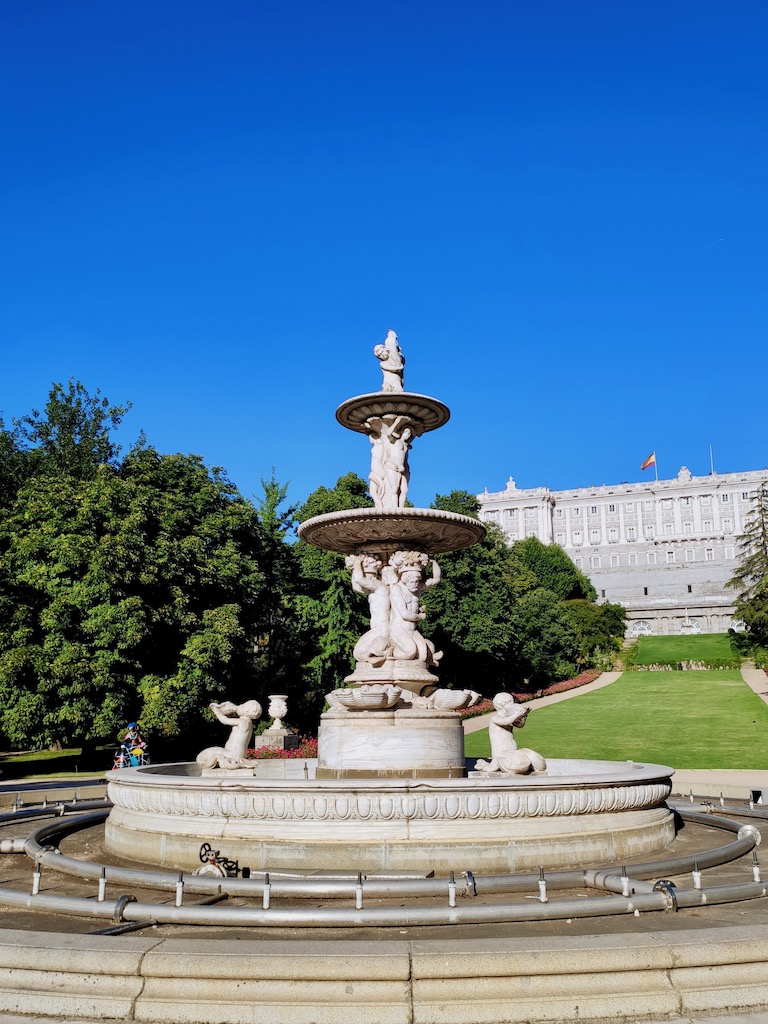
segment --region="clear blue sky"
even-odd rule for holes
[[[406,387],[444,400],[454,412],[449,426],[416,442],[411,460],[413,501],[427,505],[439,489],[500,490],[511,473],[520,486],[566,487],[641,479],[640,462],[656,448],[661,476],[708,472],[710,442],[719,472],[767,466],[765,395],[768,256],[768,4],[760,2],[568,0],[348,0],[4,0],[0,6],[0,173],[2,382],[0,404],[7,420],[43,404],[51,382],[76,377],[116,402],[133,401],[122,435],[129,444],[141,428],[159,450],[194,452],[225,468],[244,493],[253,494],[273,466],[295,502],[350,469],[367,475],[369,443],[335,424],[334,409],[345,398],[381,386],[372,348],[394,327],[407,357]]]

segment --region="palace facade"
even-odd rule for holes
[[[498,524],[510,542],[532,536],[561,546],[596,587],[598,599],[618,603],[626,607],[628,618],[627,636],[712,632],[726,632],[733,622],[734,593],[725,587],[736,567],[737,537],[742,532],[757,488],[768,479],[768,469],[695,477],[684,466],[675,479],[554,491],[547,488],[519,489],[511,477],[503,491],[478,494],[482,520]]]

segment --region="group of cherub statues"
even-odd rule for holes
[[[491,761],[478,760],[475,765],[475,771],[492,774],[520,775],[544,771],[546,767],[545,759],[538,753],[528,748],[519,748],[514,738],[514,729],[524,725],[529,712],[528,708],[517,703],[513,695],[499,692],[493,699],[494,710],[489,723],[489,736],[491,748]],[[257,700],[250,700],[239,705],[226,701],[209,705],[220,723],[230,726],[231,733],[223,747],[209,747],[199,753],[196,760],[202,769],[218,768],[230,770],[251,766],[245,757],[253,735],[254,723],[260,718],[262,709]]]
[[[368,597],[370,616],[370,629],[358,640],[353,653],[356,661],[379,667],[388,659],[421,661],[426,665],[436,665],[442,656],[431,641],[422,636],[416,626],[425,618],[425,612],[420,600],[421,595],[441,580],[440,570],[436,561],[423,552],[401,550],[393,553],[386,564],[377,555],[359,554],[347,556],[346,562],[352,573],[353,590]],[[425,570],[431,566],[432,573],[428,577]]]

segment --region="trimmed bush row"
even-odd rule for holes
[[[721,658],[712,660],[659,662],[645,665],[638,664],[631,667],[630,671],[701,671],[706,670],[741,669],[741,658]]]

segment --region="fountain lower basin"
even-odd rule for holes
[[[664,802],[671,791],[672,767],[640,763],[550,759],[546,774],[522,777],[471,775],[465,778],[315,779],[316,761],[262,761],[253,769],[200,771],[195,764],[181,764],[122,769],[109,773],[108,794],[114,805],[106,826],[106,847],[114,854],[137,861],[188,870],[197,868],[200,843],[207,841],[252,870],[447,871],[515,871],[620,861],[661,849],[674,839],[674,817]]]

